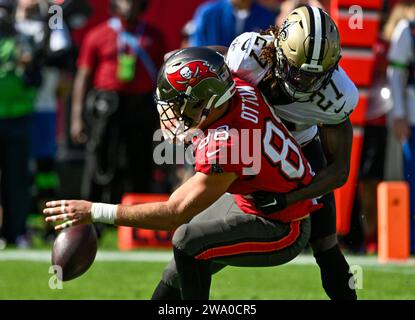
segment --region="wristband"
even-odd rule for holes
[[[93,222],[98,222],[110,224],[114,224],[115,219],[118,205],[115,205],[103,203],[94,203],[92,204],[91,213],[91,218]]]

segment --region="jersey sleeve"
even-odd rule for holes
[[[359,92],[356,86],[353,82],[348,76],[344,70],[340,68],[340,71],[343,75],[344,81],[343,86],[344,84],[344,96],[346,97],[344,106],[342,112],[343,113],[339,119],[338,118],[339,123],[343,121],[350,116],[357,106],[357,105],[359,101]],[[338,106],[341,107],[343,106]]]
[[[195,155],[196,164],[195,165],[195,171],[207,174],[211,174],[228,172],[228,173],[232,172],[240,176],[242,175],[242,166],[239,160],[239,140],[238,136],[233,134],[229,130],[228,126],[222,126],[214,130],[210,130],[206,137],[198,142],[196,146]]]
[[[78,68],[82,68],[93,69],[97,60],[96,32],[93,28],[86,36],[80,48],[80,51],[77,63]]]
[[[271,67],[259,59],[262,48],[272,41],[272,36],[262,36],[258,33],[254,32],[246,32],[234,39],[229,48],[226,58],[226,62],[232,73],[236,74],[240,78],[252,84],[257,85],[262,79],[270,68]]]
[[[334,76],[332,77],[332,81],[334,81],[336,90],[333,86],[326,90],[331,90],[333,106],[329,109],[332,109],[330,120],[322,123],[334,125],[338,124],[344,121],[352,114],[356,107],[358,103],[359,99],[359,92],[356,86],[343,69],[339,67],[339,70],[335,72]]]
[[[413,54],[412,43],[413,42],[410,30],[409,23],[405,20],[401,20],[398,24],[395,29],[392,36],[390,47],[388,54],[388,58],[392,66],[404,68],[408,67],[413,58]]]

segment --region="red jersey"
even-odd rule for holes
[[[118,57],[119,52],[118,41],[119,34],[110,25],[109,20],[97,26],[88,32],[80,48],[80,53],[78,59],[78,67],[91,69],[94,88],[107,91],[115,91],[132,94],[145,94],[152,93],[156,85],[143,62],[139,57],[137,57],[135,75],[134,79],[130,82],[123,82],[117,79]],[[163,62],[163,57],[165,50],[163,38],[162,34],[156,29],[149,24],[145,24],[142,34],[137,38],[137,42],[146,53],[156,67],[159,68]]]
[[[238,178],[227,191],[233,194],[237,204],[242,211],[285,222],[303,218],[315,209],[311,200],[302,201],[288,207],[284,210],[269,215],[265,215],[255,207],[248,195],[255,191],[265,191],[277,193],[286,193],[310,184],[313,176],[311,168],[295,140],[272,110],[257,88],[239,78],[235,78],[236,86],[236,92],[230,101],[230,105],[226,114],[204,131],[204,138],[199,139],[195,145],[196,171],[207,174],[225,172],[232,172],[237,174]]]

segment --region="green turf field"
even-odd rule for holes
[[[35,250],[25,251],[9,249],[0,251],[0,299],[149,299],[161,276],[162,270],[171,256],[170,251],[137,251],[124,253],[117,251],[117,236],[115,228],[108,228],[100,240],[97,258],[90,270],[80,278],[63,284],[63,289],[49,289],[50,250],[51,244],[45,243],[36,233],[32,240]],[[311,255],[302,255],[290,264],[273,268],[227,268],[213,277],[211,299],[327,299],[320,283],[319,270]],[[375,256],[370,257],[348,256],[349,264],[360,267],[363,275],[361,283],[362,289],[357,290],[358,298],[363,299],[415,299],[415,260],[411,259],[408,263],[382,265],[378,264]],[[31,225],[41,224],[40,216],[35,215]]]
[[[49,251],[33,251],[23,252],[7,250],[0,252],[0,299],[148,299],[159,280],[163,269],[169,257],[169,253],[159,252],[144,252],[144,257],[136,252],[131,253],[101,252],[91,269],[83,276],[75,280],[63,283],[63,288],[53,290],[48,287],[51,275],[49,272]],[[311,256],[304,255],[288,265],[272,268],[227,268],[214,276],[211,293],[211,299],[327,299],[320,285],[319,271]],[[358,298],[363,299],[415,299],[415,265],[413,261],[404,265],[378,265],[375,258],[362,258],[350,257],[348,263],[359,265],[362,269],[363,275],[361,284],[363,288],[358,290]]]

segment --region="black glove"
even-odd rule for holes
[[[278,211],[284,210],[287,206],[287,202],[285,194],[280,194],[261,191],[257,191],[251,194],[254,203],[257,208],[261,210],[265,214],[272,214]]]

